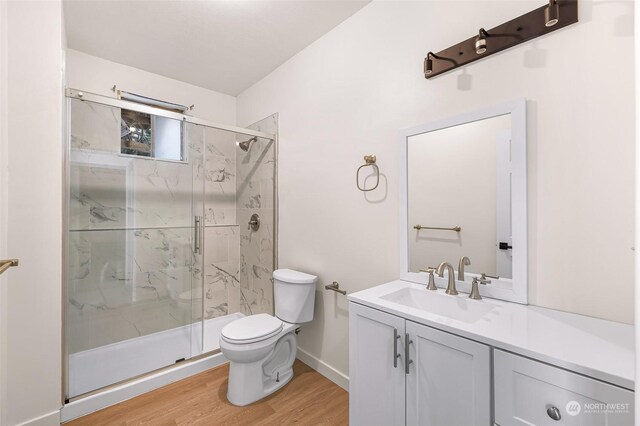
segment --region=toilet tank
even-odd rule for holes
[[[280,319],[286,322],[296,324],[313,321],[314,312],[315,291],[317,276],[312,275],[301,272],[288,269],[279,269],[273,272],[274,284],[274,293],[275,315]]]

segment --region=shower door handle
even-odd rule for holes
[[[194,253],[197,254],[201,254],[201,221],[201,217],[199,216],[195,216],[194,219]]]

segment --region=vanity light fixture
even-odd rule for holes
[[[549,5],[545,9],[544,13],[545,21],[545,27],[551,27],[557,24],[559,20],[559,6],[557,0],[549,0]]]
[[[483,58],[578,22],[578,0],[546,0],[544,5],[516,18],[488,30],[482,28],[472,37],[435,53],[430,50],[425,58],[423,71],[425,79],[430,79]]]
[[[433,72],[432,52],[429,52],[425,58],[424,61],[424,71],[425,77]]]
[[[439,57],[432,52],[428,52],[428,53],[424,61],[424,71],[425,77],[433,72],[433,59],[444,59]]]
[[[481,54],[485,53],[487,50],[487,42],[486,38],[489,34],[483,29],[485,28],[480,28],[478,36],[476,39],[475,44],[476,54],[480,55]]]

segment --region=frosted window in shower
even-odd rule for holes
[[[154,122],[155,126],[154,127],[155,134],[154,141],[154,157],[159,159],[176,160],[180,161],[184,159],[182,154],[183,150],[182,137],[182,122],[164,117],[156,116]]]

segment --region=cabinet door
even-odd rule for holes
[[[355,426],[405,426],[405,382],[403,345],[404,341],[405,319],[354,303],[349,303],[349,325],[350,329],[349,348],[349,395],[350,425]]]
[[[502,426],[546,425],[583,426],[633,426],[634,416],[634,392],[584,376],[496,349],[494,354],[495,398],[495,413],[496,423]]]
[[[491,424],[491,374],[490,347],[482,344],[409,321],[406,321],[406,330],[410,340],[409,351],[410,363],[406,380],[406,395],[407,425],[441,426],[445,425],[486,426]]]

